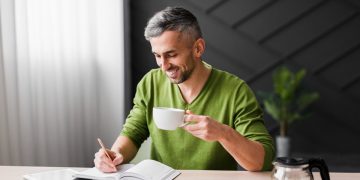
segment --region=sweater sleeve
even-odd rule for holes
[[[137,88],[135,96],[133,100],[134,105],[128,116],[121,132],[120,135],[129,137],[134,143],[137,147],[138,148],[140,148],[141,144],[148,138],[149,134],[149,130],[147,124],[146,116],[147,112],[146,113],[147,109],[146,89],[147,87],[145,81],[145,77],[138,83]]]
[[[269,134],[264,124],[263,117],[263,113],[258,102],[257,101],[255,96],[252,91],[245,82],[242,83],[237,92],[236,108],[237,110],[235,120],[235,127],[237,131],[245,137],[251,140],[259,142],[263,145],[265,152],[264,161],[262,171],[271,170],[272,166],[272,162],[275,156],[275,152],[272,138]]]

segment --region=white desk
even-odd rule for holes
[[[180,170],[182,173],[175,180],[194,180],[192,179],[201,180],[219,180],[248,179],[255,180],[266,179],[270,179],[271,172],[258,172],[236,171],[219,171],[197,170]],[[0,166],[0,180],[22,180],[22,176],[26,174],[36,173],[39,172],[55,170],[64,169],[68,168],[68,167],[46,167],[26,166]],[[360,173],[330,173],[331,180],[360,180]],[[79,171],[87,169],[87,168],[70,167],[69,168],[73,169]],[[315,180],[321,180],[319,173],[314,173]]]

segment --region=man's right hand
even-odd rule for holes
[[[122,163],[123,161],[123,157],[120,153],[112,151],[108,149],[106,150],[109,155],[110,155],[111,159],[107,157],[107,156],[104,150],[102,149],[98,149],[100,150],[96,153],[95,154],[94,163],[96,168],[103,172],[115,172],[117,171],[116,166]]]

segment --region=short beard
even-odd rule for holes
[[[189,78],[191,75],[194,69],[193,67],[191,70],[187,71],[186,70],[182,76],[181,76],[179,80],[172,80],[170,79],[173,84],[180,84],[184,82],[188,79],[189,79]]]

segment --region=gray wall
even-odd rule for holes
[[[157,67],[148,42],[143,39],[143,32],[147,19],[157,11],[169,6],[180,5],[192,11],[199,19],[207,45],[204,60],[219,69],[225,70],[237,75],[248,82],[254,91],[272,89],[271,76],[273,70],[278,66],[284,64],[295,70],[305,68],[309,71],[305,81],[306,87],[320,92],[321,99],[313,107],[314,112],[311,118],[292,124],[289,131],[292,141],[292,154],[299,156],[320,156],[324,157],[333,171],[351,171],[360,170],[360,128],[359,108],[360,94],[360,69],[360,18],[359,14],[360,6],[360,1],[352,0],[211,0],[130,0],[131,32],[131,59],[132,97],[138,80],[150,69]],[[265,122],[273,136],[278,135],[278,128],[275,122],[267,116]]]

